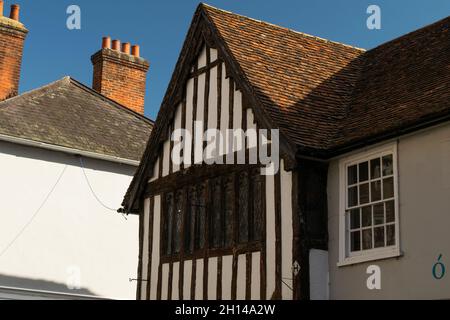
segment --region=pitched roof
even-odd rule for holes
[[[341,122],[335,137],[330,144],[331,149],[355,144],[377,138],[381,139],[417,129],[434,123],[450,116],[450,16],[444,19],[418,30],[393,40],[367,52],[362,56],[363,64],[356,87],[352,94],[351,100],[346,107],[346,115]]]
[[[4,101],[0,103],[0,135],[10,137],[83,151],[118,158],[139,161],[144,151],[146,143],[153,127],[152,121],[116,103],[69,77],[60,80],[35,90]]]
[[[345,107],[359,74],[360,58],[364,50],[308,35],[278,26],[263,22],[204,5],[204,11],[234,58],[241,68],[263,107],[270,117],[274,126],[280,129],[294,144],[313,149],[325,149],[335,133],[339,122],[345,112]]]
[[[297,146],[299,152],[314,156],[326,157],[341,148],[373,138],[422,121],[443,112],[450,113],[450,48],[449,17],[368,51],[315,37],[204,5],[203,9],[239,65],[274,124]]]
[[[450,119],[450,81],[449,27],[450,17],[368,51],[312,36],[215,8],[201,3],[195,14],[167,92],[141,164],[125,197],[123,204],[126,211],[135,210],[135,200],[145,185],[145,178],[151,169],[161,136],[165,131],[174,111],[172,97],[185,80],[183,70],[190,67],[189,55],[198,28],[208,28],[203,34],[210,34],[215,41],[225,62],[229,64],[234,79],[250,98],[257,117],[261,118],[273,128],[280,128],[280,144],[287,143],[295,156],[304,156],[325,159],[367,143],[372,143],[423,124],[431,124],[430,120],[444,116]]]

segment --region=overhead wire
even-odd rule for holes
[[[58,177],[58,178],[38,208],[33,214],[26,224],[25,224],[17,234],[0,253],[0,258],[8,251],[21,236],[26,230],[33,222],[36,218],[53,193],[57,186],[61,180],[67,168],[67,165],[65,165],[62,171]]]

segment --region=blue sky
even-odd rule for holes
[[[68,75],[90,86],[92,81],[92,67],[89,57],[101,47],[101,36],[108,35],[116,39],[141,45],[141,54],[151,62],[148,80],[146,103],[146,116],[155,119],[174,67],[198,1],[184,0],[147,1],[141,0],[113,1],[109,0],[38,0],[15,0],[21,7],[21,20],[30,31],[25,47],[20,92],[28,91]],[[328,39],[368,49],[450,15],[450,0],[421,1],[417,0],[336,0],[332,1],[318,0],[209,0],[207,3],[220,8]],[[66,25],[67,16],[66,9],[70,4],[77,4],[81,9],[81,30],[67,30]],[[367,7],[373,3],[381,8],[381,30],[370,30],[366,27]],[[5,15],[9,13],[9,6],[14,1],[6,0]]]

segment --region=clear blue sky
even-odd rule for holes
[[[92,70],[90,56],[100,48],[102,36],[106,35],[141,45],[141,54],[150,61],[151,67],[149,72],[146,102],[146,115],[155,119],[191,20],[198,2],[191,0],[170,0],[160,1],[130,0],[124,1],[94,0],[15,0],[21,7],[21,20],[30,31],[25,48],[20,92],[28,91],[68,75],[90,86],[92,81]],[[328,39],[368,49],[450,15],[450,0],[337,0],[333,1],[317,0],[210,0],[208,4],[234,12]],[[81,7],[82,30],[69,31],[66,27],[66,8],[73,3]],[[381,8],[382,18],[382,30],[370,30],[366,28],[367,6],[375,4]],[[9,13],[9,6],[13,0],[6,0],[5,14]]]

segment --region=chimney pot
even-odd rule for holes
[[[113,40],[112,43],[112,49],[118,51],[120,51],[120,40]]]
[[[13,4],[12,6],[11,4],[10,19],[14,20],[19,21],[19,18],[20,6],[16,4]]]
[[[122,52],[129,55],[130,53],[130,43],[123,43],[122,48]]]
[[[136,57],[140,57],[140,49],[139,45],[133,45],[132,48],[132,55]]]
[[[150,65],[148,61],[144,59],[133,59],[129,56],[131,43],[126,42],[120,47],[121,42],[115,39],[112,43],[112,48],[114,52],[107,50],[100,50],[91,57],[93,65],[93,89],[107,97],[140,114],[144,114],[146,76]],[[139,57],[139,46],[132,46],[132,54]],[[122,52],[122,54],[117,54],[117,52]]]
[[[111,38],[109,37],[103,37],[102,42],[102,49],[110,49],[111,47]]]
[[[0,17],[4,16],[3,15],[3,12],[4,4],[3,0],[0,0]]]

